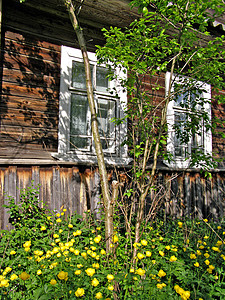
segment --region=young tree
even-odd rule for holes
[[[192,1],[186,0],[179,0],[174,2],[167,0],[133,0],[130,5],[139,7],[139,11],[142,15],[140,19],[134,21],[129,28],[121,29],[117,27],[103,30],[106,38],[106,43],[104,47],[99,47],[97,54],[100,62],[108,64],[109,68],[121,68],[128,74],[127,79],[117,78],[128,93],[129,104],[126,111],[129,122],[127,141],[133,161],[131,188],[125,193],[130,203],[130,217],[126,211],[125,216],[128,232],[131,227],[132,206],[137,202],[137,211],[134,242],[138,243],[140,239],[141,227],[144,216],[145,200],[150,191],[154,186],[154,180],[158,158],[171,162],[174,158],[167,150],[166,145],[169,139],[167,119],[168,115],[168,106],[172,100],[176,100],[176,105],[181,107],[181,112],[173,126],[173,130],[176,134],[176,140],[183,148],[191,139],[195,140],[188,154],[190,166],[198,166],[203,169],[209,169],[214,166],[211,154],[204,151],[204,145],[200,144],[203,137],[203,123],[205,134],[212,129],[211,115],[205,111],[206,101],[211,104],[211,98],[206,99],[203,95],[206,91],[205,84],[210,84],[214,90],[224,88],[223,75],[225,70],[224,57],[225,53],[224,46],[224,36],[212,38],[207,30],[209,22],[213,21],[215,16],[224,12],[224,5],[222,0],[207,2],[203,0]],[[167,71],[168,81],[166,93],[159,77]],[[209,9],[214,9],[214,15],[209,13]],[[134,258],[136,255],[136,249],[134,249]],[[115,122],[120,123],[122,119]]]
[[[139,7],[140,19],[134,21],[129,28],[122,29],[118,28],[104,29],[107,44],[103,47],[99,47],[98,54],[100,62],[104,62],[112,71],[116,66],[128,74],[127,79],[117,78],[128,94],[129,100],[126,117],[129,121],[129,127],[127,141],[133,161],[132,172],[132,178],[130,188],[123,196],[131,202],[130,217],[125,210],[127,230],[131,233],[131,223],[133,208],[137,203],[137,211],[134,243],[139,242],[141,226],[144,218],[145,201],[148,194],[153,187],[157,164],[159,157],[170,162],[173,158],[166,148],[168,137],[167,115],[169,103],[174,99],[178,101],[185,112],[185,117],[178,120],[173,129],[180,144],[188,143],[192,137],[201,137],[202,133],[201,129],[203,122],[207,132],[212,128],[210,117],[204,110],[205,98],[201,96],[204,89],[204,83],[211,84],[214,89],[220,89],[224,87],[223,76],[225,70],[224,61],[224,36],[211,39],[207,29],[208,23],[214,20],[215,16],[224,12],[224,4],[222,0],[213,0],[209,2],[202,0],[191,1],[187,0],[178,0],[174,2],[167,0],[133,0],[130,5]],[[67,9],[81,49],[85,67],[87,92],[91,115],[92,131],[95,143],[101,182],[103,204],[105,212],[105,221],[107,248],[109,251],[113,233],[113,208],[114,198],[117,194],[117,184],[111,196],[109,189],[107,174],[99,135],[97,117],[94,102],[90,68],[85,42],[75,11],[72,0],[61,0]],[[189,153],[190,159],[190,165],[197,164],[210,168],[212,164],[210,153],[206,153],[196,144]],[[161,74],[169,70],[168,88],[165,95],[164,89],[159,79]],[[188,101],[179,101],[184,95],[188,95]],[[215,15],[209,14],[208,9],[214,9]],[[116,74],[112,72],[111,79],[115,78]],[[118,124],[124,120],[114,120]],[[82,0],[80,7],[77,11],[82,10]]]

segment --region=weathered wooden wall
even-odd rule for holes
[[[31,185],[32,180],[34,185],[35,186],[40,185],[40,191],[39,196],[40,202],[40,206],[45,202],[51,210],[59,211],[62,206],[67,209],[70,213],[77,211],[77,213],[81,214],[88,209],[92,209],[95,213],[99,200],[99,174],[92,169],[83,167],[49,166],[35,166],[0,166],[0,228],[7,228],[8,224],[8,217],[7,210],[3,209],[2,205],[7,202],[8,196],[13,196],[17,204],[20,199],[20,191]]]
[[[49,151],[57,151],[57,136],[59,89],[60,65],[60,46],[45,41],[41,41],[34,38],[30,34],[23,35],[9,31],[5,31],[5,42],[3,56],[2,97],[0,105],[0,122],[1,126],[0,141],[0,157],[3,158],[43,158],[50,157]]]
[[[88,209],[97,212],[100,191],[99,178],[98,172],[93,168],[71,166],[65,165],[57,166],[27,166],[23,165],[19,166],[0,166],[0,228],[8,228],[8,215],[5,209],[2,208],[2,204],[7,203],[7,196],[13,196],[18,204],[21,190],[31,185],[31,180],[36,185],[40,184],[40,206],[44,201],[52,210],[59,211],[62,206],[72,213],[76,211],[81,214]],[[213,173],[212,178],[208,180],[196,172],[187,171],[183,172],[178,172],[166,170],[162,170],[157,173],[155,184],[158,188],[150,193],[146,201],[146,214],[153,200],[159,200],[160,210],[165,216],[172,216],[185,217],[183,216],[210,218],[216,220],[224,215],[225,207],[225,187],[224,172],[217,172]]]

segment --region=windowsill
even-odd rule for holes
[[[185,169],[189,168],[190,164],[190,161],[189,160],[181,159],[176,159],[176,160],[169,162],[164,160],[163,162],[167,167],[177,169]]]
[[[93,155],[81,154],[69,153],[51,153],[51,156],[56,159],[60,161],[71,162],[76,162],[79,164],[92,165],[96,165],[98,164],[97,159],[97,157]],[[113,157],[105,156],[104,158],[106,165],[115,166],[127,166],[132,160],[131,158],[127,157]]]

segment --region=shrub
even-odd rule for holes
[[[115,230],[111,254],[105,253],[104,229],[100,221],[94,220],[88,211],[86,219],[74,213],[71,217],[67,215],[66,208],[57,213],[41,210],[40,215],[36,210],[38,204],[36,200],[37,191],[32,187],[25,192],[27,205],[21,203],[17,205],[10,198],[10,217],[13,211],[17,213],[11,219],[14,223],[16,229],[1,232],[0,253],[0,299],[40,299],[116,299],[166,299],[225,299],[224,278],[224,262],[225,258],[223,237],[225,233],[225,224],[221,220],[221,224],[210,223],[206,220],[171,220],[165,223],[159,220],[146,227],[139,243],[132,245],[126,236],[123,226],[119,224]],[[135,262],[132,262],[132,248],[137,247],[137,256]],[[22,215],[26,217],[23,220],[19,219]],[[26,215],[27,209],[30,216]]]

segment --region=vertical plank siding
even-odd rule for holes
[[[70,214],[76,211],[81,215],[90,208],[97,216],[99,209],[100,181],[98,172],[94,169],[72,166],[33,166],[29,167],[6,166],[0,168],[0,201],[1,205],[0,212],[0,224],[1,228],[9,228],[7,210],[1,206],[8,201],[8,196],[14,197],[18,204],[20,192],[25,188],[31,185],[32,179],[35,185],[40,184],[39,200],[41,208],[45,202],[50,209],[58,212],[62,208],[66,208]],[[160,209],[159,213],[163,214],[165,218],[170,217],[189,217],[208,218],[216,220],[224,216],[225,209],[224,174],[220,173],[214,173],[211,179],[203,177],[199,173],[185,172],[162,171],[158,171],[155,181],[155,185],[156,189],[150,191],[146,204],[146,215],[154,200],[159,204]]]

